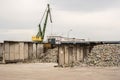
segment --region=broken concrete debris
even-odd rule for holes
[[[42,58],[38,60],[40,60],[40,62],[44,62],[48,63],[52,62],[53,63],[57,63],[58,55],[57,57],[58,52],[58,48],[52,48],[54,49],[49,49],[44,53],[43,54],[41,57]]]
[[[101,66],[105,67],[112,66],[120,66],[120,44],[104,44],[102,45],[93,46],[95,47],[90,51],[92,52],[88,53],[86,59],[85,58],[84,62],[77,62],[73,64],[79,66],[77,65],[81,66]]]

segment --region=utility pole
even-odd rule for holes
[[[69,35],[72,30],[73,29],[70,29],[67,34],[68,39],[69,37]]]

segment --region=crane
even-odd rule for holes
[[[49,15],[50,19],[51,24],[52,22],[51,13],[50,9],[50,5],[48,4],[47,3],[47,7],[40,22],[38,26],[39,28],[38,32],[36,36],[32,36],[32,41],[39,42],[43,42],[45,34],[47,24],[48,18]],[[41,27],[41,26],[44,16],[45,18],[43,26],[43,31]]]

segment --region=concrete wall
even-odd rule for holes
[[[4,41],[4,51],[3,49],[4,52],[2,56],[5,58],[3,60],[6,62],[12,62],[25,61],[29,61],[37,59],[39,59],[41,53],[43,53],[43,44],[36,43],[30,42],[24,42],[20,41],[22,42],[16,41]],[[0,53],[1,55],[1,51]]]
[[[72,66],[74,62],[78,61],[82,61],[80,62],[85,61],[83,60],[87,57],[87,53],[88,54],[90,50],[89,46],[77,44],[61,44],[60,46],[59,44],[58,51],[59,49],[58,54],[58,65],[61,66]]]
[[[0,62],[3,58],[3,43],[0,43]]]

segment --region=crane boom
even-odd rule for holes
[[[32,41],[43,42],[45,34],[47,23],[48,19],[48,15],[50,17],[50,21],[52,24],[52,21],[50,9],[50,5],[48,3],[47,8],[44,13],[41,21],[39,25],[38,24],[39,30],[37,34],[37,35],[32,37]],[[44,17],[45,15],[45,22],[44,20],[43,31],[41,28],[41,23]],[[46,13],[46,15],[44,14]],[[48,12],[46,12],[46,11],[47,11]]]

